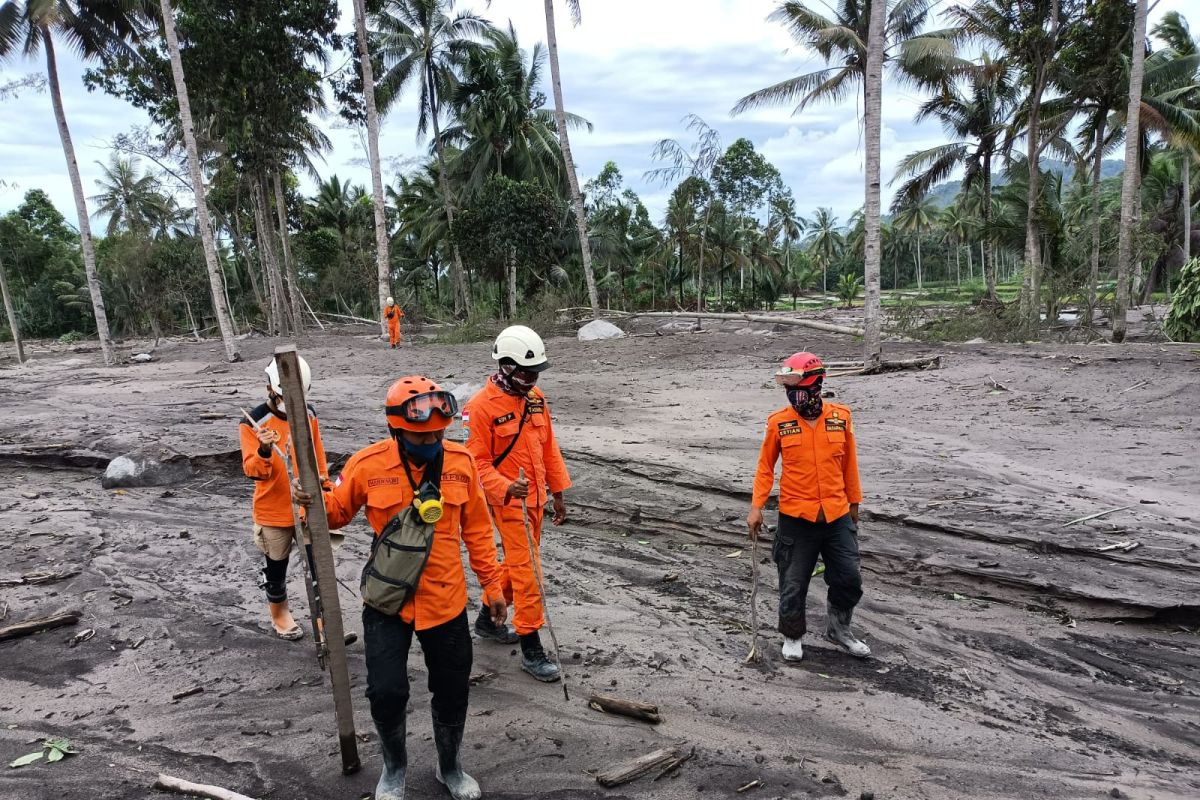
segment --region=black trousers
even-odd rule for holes
[[[817,523],[781,513],[771,555],[778,569],[780,591],[779,614],[779,630],[786,638],[799,639],[806,633],[806,601],[813,570],[820,555],[825,565],[824,580],[828,587],[828,602],[833,608],[852,611],[862,597],[862,586],[856,525],[848,514],[831,522]]]
[[[367,670],[367,695],[373,720],[381,731],[395,730],[404,720],[410,693],[407,665],[414,627],[397,616],[387,615],[369,606],[363,606],[365,658]],[[432,695],[431,705],[434,719],[441,724],[453,726],[465,724],[468,702],[470,673],[474,656],[465,608],[459,616],[439,626],[415,632],[423,651],[428,674],[428,687]]]

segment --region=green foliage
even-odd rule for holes
[[[1170,309],[1163,323],[1163,330],[1171,339],[1177,341],[1200,342],[1200,258],[1194,258],[1181,268],[1179,283],[1172,297]]]
[[[517,181],[501,176],[493,176],[487,180],[482,189],[457,220],[453,234],[463,257],[492,276],[501,276],[509,258],[515,258],[519,265],[540,269],[551,263],[557,253],[556,244],[563,216],[562,199],[537,181]]]
[[[848,273],[846,273],[841,276],[836,288],[838,298],[845,303],[845,308],[852,308],[854,300],[857,298],[863,287],[863,280],[859,276]]]
[[[9,764],[9,768],[18,768],[30,765],[44,758],[49,763],[61,761],[68,755],[72,755],[77,753],[68,740],[60,738],[51,738],[44,741],[41,750],[20,757]]]

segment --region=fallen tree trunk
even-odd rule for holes
[[[337,319],[343,319],[358,323],[370,325],[374,326],[379,324],[377,320],[372,320],[356,316],[325,312],[318,312],[320,315]],[[313,317],[317,316],[315,313]]]
[[[159,774],[153,788],[163,791],[196,796],[213,800],[255,800],[242,794],[214,786],[194,783],[163,774]]]
[[[605,712],[624,716],[656,724],[662,721],[656,705],[648,704],[605,695],[593,694],[589,700],[589,706],[594,709]]]
[[[596,780],[603,786],[607,788],[618,786],[636,779],[648,773],[657,767],[675,759],[678,751],[673,748],[661,748],[638,758],[618,764],[596,774]]]
[[[46,617],[30,620],[0,628],[0,642],[19,638],[36,633],[64,626],[73,625],[77,623],[81,616],[81,611],[73,610]]]
[[[879,371],[893,371],[930,368],[935,369],[940,368],[941,355],[886,361],[882,362]],[[865,367],[864,361],[824,361],[824,366],[830,370],[853,369],[861,369]]]
[[[632,312],[627,317],[697,318],[754,322],[768,324],[777,324],[804,327],[835,333],[854,336],[863,336],[865,331],[861,328],[840,325],[812,320],[787,317],[778,317],[739,313],[693,312]]]

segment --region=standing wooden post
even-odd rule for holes
[[[324,589],[321,597],[326,643],[329,651],[328,670],[333,689],[343,774],[355,773],[361,766],[358,757],[341,612],[327,516],[323,502],[316,502],[308,509],[307,518],[318,585]],[[313,441],[306,411],[307,406],[300,374],[297,351],[293,344],[277,347],[275,353],[288,419],[291,441],[300,483],[305,492],[318,499],[323,497]]]

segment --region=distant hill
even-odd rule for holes
[[[961,180],[954,180],[941,183],[937,185],[930,191],[928,196],[939,209],[947,207],[954,203],[961,189]],[[1042,162],[1046,170],[1063,175],[1064,181],[1068,182],[1074,177],[1074,165],[1069,162],[1046,160]],[[1103,160],[1101,166],[1101,180],[1118,176],[1122,173],[1124,162],[1117,160]],[[993,188],[1002,186],[1007,183],[1007,179],[1002,172],[996,172],[993,177]]]

